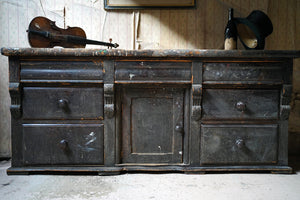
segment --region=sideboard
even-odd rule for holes
[[[292,88],[293,59],[300,56],[300,51],[287,51],[259,50],[255,51],[235,50],[226,51],[222,50],[128,50],[41,48],[2,48],[1,53],[9,58],[9,88],[11,99],[12,149],[12,166],[7,170],[7,174],[86,173],[110,175],[125,172],[174,172],[195,173],[239,171],[260,171],[278,173],[291,173],[292,169],[288,165],[288,121]]]

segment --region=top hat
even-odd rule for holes
[[[251,12],[247,18],[235,18],[235,22],[237,27],[237,31],[240,39],[242,43],[246,49],[264,49],[265,43],[265,38],[273,32],[273,26],[271,21],[267,15],[263,12],[258,10],[255,10]]]

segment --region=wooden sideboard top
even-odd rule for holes
[[[20,56],[24,57],[29,56],[59,56],[64,57],[68,56],[81,57],[127,57],[160,58],[213,58],[211,57],[218,58],[257,58],[296,58],[300,57],[300,50],[216,50],[208,49],[210,50],[200,49],[175,49],[153,50],[135,50],[113,49],[93,49],[75,48],[77,49],[69,48],[1,48],[1,54],[7,56]]]

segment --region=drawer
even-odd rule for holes
[[[191,74],[191,62],[175,62],[153,61],[120,61],[115,63],[115,79],[117,83],[128,82],[143,82],[147,83],[156,81],[157,82],[170,83],[168,82],[185,83],[190,83],[192,75]]]
[[[61,164],[77,164],[79,165],[96,164],[102,165],[104,157],[103,138],[103,125],[99,124],[90,124],[86,125],[78,124],[23,124],[23,146],[24,164],[29,165],[42,165],[46,164],[50,165]]]
[[[203,63],[203,80],[204,84],[235,84],[239,83],[244,84],[272,84],[276,83],[281,84],[283,80],[283,72],[284,67],[283,63],[279,62],[221,62],[223,63],[215,62],[217,63],[211,62],[213,63]]]
[[[103,119],[103,88],[80,88],[62,87],[58,88],[52,87],[24,87],[23,110],[23,115],[24,119]]]
[[[238,165],[257,164],[275,164],[277,161],[278,135],[278,125],[207,125],[201,125],[201,163],[205,165],[206,164]]]
[[[30,62],[22,62],[21,65],[20,78],[21,76],[21,82],[74,82],[72,81],[81,82],[95,82],[99,83],[103,82],[103,62],[81,61],[44,61],[36,62],[32,61]]]
[[[280,92],[279,90],[251,90],[235,89],[237,90],[229,89],[205,89],[203,93],[203,104],[202,119],[206,120],[223,119],[234,120],[257,119],[263,119],[267,120],[278,119],[279,102]]]

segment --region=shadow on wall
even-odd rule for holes
[[[280,49],[282,50],[295,49],[296,34],[295,33],[296,29],[295,24],[297,16],[297,1],[286,2],[285,0],[275,0],[271,1],[265,0],[245,0],[241,1],[233,0],[196,0],[196,9],[158,9],[134,10],[134,12],[140,12],[139,18],[135,17],[135,28],[137,28],[135,39],[137,48],[142,49],[151,49],[156,48],[164,49],[168,48],[179,49],[186,49],[190,48],[199,49],[223,49],[224,35],[224,31],[228,17],[228,8],[234,8],[235,17],[246,17],[254,10],[260,10],[264,12],[269,16],[273,23],[274,31],[266,40],[266,49]],[[238,49],[244,49],[239,41]]]
[[[155,9],[133,10],[134,28],[134,42],[135,49],[191,49],[223,49],[224,37],[224,31],[228,18],[228,8],[234,8],[235,17],[247,17],[251,11],[255,9],[260,9],[267,13],[268,1],[247,1],[239,2],[241,1],[219,0],[196,0],[196,8],[186,9]],[[122,10],[108,11],[111,12],[125,12]],[[240,43],[239,44],[238,49],[244,49]]]

